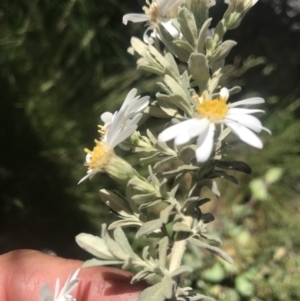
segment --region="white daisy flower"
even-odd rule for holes
[[[263,129],[269,133],[271,132],[264,127],[258,119],[250,114],[264,111],[256,109],[237,108],[240,106],[245,105],[252,105],[264,103],[264,99],[257,97],[243,100],[233,103],[226,104],[230,93],[227,88],[222,88],[218,99],[208,99],[204,92],[201,97],[196,96],[193,98],[195,114],[194,112],[194,118],[183,121],[164,130],[158,137],[159,141],[165,142],[175,138],[175,145],[182,145],[197,137],[196,157],[198,162],[204,162],[208,160],[212,152],[214,144],[214,137],[216,125],[220,124],[224,124],[243,141],[254,147],[262,149],[263,145],[262,142],[254,132],[260,133]]]
[[[78,274],[80,269],[77,269],[74,273],[69,276],[65,284],[59,293],[60,283],[59,279],[56,280],[55,290],[54,295],[53,295],[49,285],[46,283],[41,287],[40,292],[40,301],[76,301],[76,300],[70,293],[78,284],[80,280],[76,278]]]
[[[86,164],[88,167],[87,175],[80,180],[78,184],[88,178],[92,178],[96,173],[104,171],[106,166],[110,163],[110,159],[114,156],[114,148],[130,136],[137,129],[138,125],[137,125],[142,116],[142,111],[149,105],[149,96],[142,97],[136,96],[137,90],[133,88],[127,95],[121,108],[113,114],[109,112],[106,112],[101,115],[101,119],[104,123],[104,126],[99,126],[99,132],[103,137],[99,140],[95,140],[96,145],[93,150],[85,149],[86,154]]]
[[[144,33],[143,38],[144,42],[152,44],[153,42],[153,37],[157,37],[157,28],[160,23],[174,38],[179,36],[179,32],[172,24],[170,17],[177,17],[177,10],[178,6],[182,3],[182,0],[152,0],[152,3],[149,2],[149,0],[145,0],[149,7],[145,6],[144,5],[143,9],[145,13],[143,14],[134,14],[134,13],[123,15],[123,22],[126,26],[128,21],[135,22],[133,23],[142,22],[148,22],[149,25]],[[148,32],[152,30],[154,32],[150,35],[152,36],[148,36]]]

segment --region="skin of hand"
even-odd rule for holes
[[[31,250],[16,250],[0,256],[0,301],[39,301],[39,290],[44,283],[48,283],[54,293],[56,279],[60,278],[60,290],[70,274],[83,265],[82,261],[66,259]],[[78,277],[80,281],[77,287],[70,293],[75,297],[77,301],[128,301],[136,299],[141,291],[146,287],[145,283],[130,284],[132,275],[128,272],[113,268],[103,267],[88,267],[80,270]]]

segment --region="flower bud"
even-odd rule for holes
[[[240,24],[240,23],[244,16],[252,6],[254,6],[258,0],[225,0],[225,2],[229,5],[227,10],[224,15],[225,25],[228,30],[231,30],[237,28]]]

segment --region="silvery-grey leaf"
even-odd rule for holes
[[[118,220],[114,222],[113,222],[109,225],[108,230],[112,230],[117,228],[118,227],[124,227],[122,228],[131,227],[140,227],[142,224],[143,223],[135,219],[124,219],[122,220]]]
[[[191,273],[193,270],[193,268],[189,266],[185,265],[183,265],[177,268],[173,271],[172,270],[171,277],[175,277],[181,274],[186,273]]]
[[[163,224],[161,220],[159,219],[155,219],[157,220],[154,220],[147,222],[141,226],[141,228],[137,231],[136,236],[136,238],[138,238],[142,236],[147,235],[158,229],[160,229]]]
[[[81,233],[75,237],[75,239],[78,245],[83,249],[93,255],[99,258],[110,260],[114,260],[115,259],[114,255],[110,252],[104,240],[105,239],[100,238],[100,237],[85,233]]]
[[[128,259],[129,255],[125,252],[123,250],[107,233],[103,239],[104,239],[107,246],[109,250],[115,257],[116,258],[124,261]]]
[[[178,189],[182,179],[184,175],[185,174],[178,174],[175,178],[175,180],[174,180],[172,189],[170,193],[171,196],[175,197],[176,193]]]
[[[194,16],[186,7],[181,7],[178,13],[177,19],[180,25],[180,28],[183,35],[193,48],[195,47],[197,35],[197,28]]]
[[[180,85],[171,77],[167,75],[164,78],[164,82],[165,84],[171,92],[169,95],[169,98],[171,102],[190,116],[192,116],[192,110],[191,106],[190,101],[187,97],[187,96],[181,85]]]
[[[174,293],[176,283],[169,275],[166,275],[162,278],[161,282],[161,286],[162,292],[165,298],[167,299],[171,299],[174,295],[175,291]]]
[[[166,301],[165,298],[165,297],[162,292],[162,290],[161,283],[158,283],[154,285],[145,289],[140,295],[137,300],[138,301]]]
[[[211,241],[220,245],[222,245],[222,240],[220,238],[210,235],[209,235],[205,233],[200,233],[201,237],[203,237],[209,241]]]
[[[209,297],[201,294],[196,294],[192,296],[191,297],[190,295],[186,301],[215,301],[215,299]]]
[[[101,189],[99,192],[100,199],[108,206],[120,215],[123,216],[127,216],[129,217],[133,215],[133,213],[128,203],[122,198],[118,195],[110,191],[105,189]]]
[[[166,264],[167,252],[168,252],[169,244],[169,238],[166,236],[160,240],[158,244],[159,246],[159,259],[160,267],[164,268]]]
[[[226,252],[219,248],[212,246],[209,245],[199,240],[194,238],[190,238],[189,241],[191,243],[192,243],[197,246],[207,250],[217,255],[229,263],[232,264],[233,262],[231,258]]]
[[[173,231],[178,232],[186,232],[191,233],[193,232],[190,227],[180,222],[176,222],[173,226]]]
[[[178,66],[172,54],[168,52],[165,55],[165,59],[168,61],[169,65],[169,66],[166,71],[166,74],[168,74],[174,78],[179,84],[180,82],[180,75],[179,71]]]
[[[116,228],[114,231],[114,239],[117,244],[122,248],[122,250],[133,258],[138,258],[138,257],[133,250],[130,245],[127,238],[122,229],[123,228]]]
[[[201,94],[204,90],[207,90],[207,86],[210,75],[209,69],[208,62],[204,54],[198,53],[192,53],[188,62],[189,69],[194,79],[197,83]]]
[[[119,265],[123,264],[123,261],[111,260],[102,260],[96,259],[92,259],[90,260],[86,260],[88,261],[84,262],[83,267],[99,266],[114,265]]]
[[[167,171],[162,173],[163,176],[171,177],[172,176],[176,176],[176,175],[188,172],[194,172],[198,171],[199,167],[194,166],[190,165],[182,165],[175,170]]]
[[[148,106],[144,111],[144,113],[148,114],[154,117],[161,118],[168,118],[169,116],[168,114],[159,107],[153,106]],[[174,117],[176,117],[175,115]]]
[[[212,64],[215,63],[215,62],[220,60],[225,59],[231,50],[237,43],[235,41],[229,40],[227,40],[223,42],[217,49],[211,60],[209,61],[211,65]]]
[[[138,54],[142,56],[143,54],[147,49],[147,45],[144,43],[139,39],[135,37],[132,37],[131,40],[131,44],[134,49]]]
[[[147,279],[148,276],[149,278],[149,274],[151,276],[154,274],[147,270],[143,270],[134,275],[132,279],[131,278],[131,283],[135,283],[135,282]]]
[[[175,205],[176,204],[172,204],[168,206],[167,207],[160,211],[160,219],[164,224],[168,223],[169,217],[170,219],[170,214],[173,209]]]
[[[205,54],[205,50],[204,47],[207,34],[207,31],[211,23],[212,19],[213,18],[210,18],[205,21],[199,32],[198,38],[197,41],[197,51],[200,53]]]
[[[184,51],[186,56],[189,57],[194,51],[193,46],[189,43],[183,40],[174,40],[173,43],[183,51]]]

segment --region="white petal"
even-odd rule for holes
[[[185,121],[184,121],[171,126],[163,131],[163,132],[159,134],[158,139],[159,141],[164,142],[174,139],[174,138],[183,134],[187,135],[190,139],[197,136],[198,135],[204,130],[202,126],[206,123],[204,118],[202,123],[200,119],[190,119]]]
[[[135,126],[125,127],[127,128],[123,130],[118,132],[114,137],[110,140],[109,145],[110,148],[114,148],[115,147],[126,139],[137,129],[137,125],[133,125]]]
[[[264,113],[265,111],[258,109],[254,109],[238,108],[229,108],[228,114],[247,114],[260,113]]]
[[[219,196],[221,195],[219,190],[218,187],[218,186],[216,182],[217,181],[213,181],[212,179],[212,186],[211,190],[217,197],[221,197]]]
[[[179,36],[179,32],[176,28],[172,23],[171,20],[167,20],[169,21],[161,21],[161,23],[164,27],[171,35],[173,38],[177,38]]]
[[[88,174],[84,176],[77,184],[78,185],[88,178],[91,177],[91,174]]]
[[[131,101],[136,96],[137,90],[138,89],[134,88],[130,90],[127,95],[125,99],[121,108],[122,110],[122,108],[127,106]]]
[[[150,17],[148,15],[144,14],[127,14],[123,16],[123,24],[127,25],[127,22],[130,21],[134,23],[140,22],[144,22],[149,21]]]
[[[158,136],[158,140],[162,142],[165,142],[173,139],[177,136],[182,132],[186,132],[189,128],[190,126],[191,120],[188,120],[181,122],[171,126],[168,128],[162,131]]]
[[[202,134],[206,130],[210,123],[208,119],[204,118],[200,119],[192,119],[194,120],[192,124],[191,122],[191,126],[188,133],[191,139]]]
[[[149,96],[146,96],[139,99],[139,98],[133,103],[131,105],[127,110],[126,112],[126,116],[127,118],[131,118],[133,116],[137,113],[144,111],[144,109],[148,106],[149,102]]]
[[[220,91],[220,97],[223,99],[227,100],[229,97],[229,92],[227,88],[222,88]]]
[[[261,124],[260,120],[255,117],[251,115],[241,114],[228,114],[226,117],[226,119],[233,121],[235,121],[244,126],[258,133],[261,132],[262,128],[262,124]]]
[[[185,133],[180,133],[175,139],[174,141],[175,145],[181,145],[185,144],[190,141],[190,139],[189,135],[188,135]]]
[[[124,121],[125,116],[125,112],[124,110],[120,110],[115,116],[113,122],[112,122],[108,131],[106,135],[106,141],[110,148],[112,144],[112,141],[119,131]]]
[[[139,114],[135,114],[135,116],[131,119],[129,119],[126,123],[125,127],[134,126],[132,125],[137,125],[143,115],[142,113],[137,113]]]
[[[101,118],[101,120],[105,123],[110,123],[112,121],[113,115],[113,114],[109,112],[106,112],[102,114],[100,118]]]
[[[59,295],[60,281],[59,279],[56,279],[55,289],[54,294],[54,295],[55,300],[58,296]]]
[[[76,278],[78,274],[80,269],[77,269],[73,274],[69,275],[69,276],[64,286],[59,294],[59,296],[67,296],[77,285],[79,281],[80,280]]]
[[[92,155],[88,153],[86,156],[86,163],[88,163],[89,164],[91,160]]]
[[[147,44],[152,44],[154,43],[154,39],[150,36],[153,36],[153,34],[155,38],[156,36],[156,31],[154,30],[153,29],[152,27],[148,26],[143,35],[143,41]],[[148,37],[148,32],[151,30],[155,31],[154,32],[154,35],[153,33],[149,36]]]
[[[50,286],[46,283],[44,284],[43,284],[41,288],[39,293],[40,299],[40,301],[49,301],[53,300],[54,296],[53,298],[52,292]]]
[[[268,128],[262,127],[262,130],[266,131],[267,133],[271,135],[272,133]]]
[[[203,119],[207,121],[205,125],[204,124],[202,132],[198,135],[197,143],[197,147],[200,147],[204,141],[208,131],[210,123],[207,119]]]
[[[213,148],[213,141],[215,130],[215,125],[212,123],[210,123],[208,129],[207,127],[207,131],[202,134],[202,135],[198,137],[197,143],[196,156],[198,162],[204,162],[208,160],[211,155]]]
[[[178,135],[175,139],[175,144],[177,145],[181,145],[186,143],[195,137],[196,137],[202,134],[207,128],[209,124],[209,122],[208,120],[203,118],[204,119],[192,119],[193,121],[189,123],[189,128],[185,131],[178,133]]]
[[[229,107],[234,107],[242,105],[249,105],[260,104],[265,102],[263,98],[257,97],[253,97],[255,98],[251,98],[235,102],[236,103],[231,103],[230,102]]]
[[[237,123],[231,122],[226,122],[226,124],[232,131],[235,134],[243,141],[248,144],[254,147],[261,149],[263,146],[262,142],[258,137],[257,135],[247,128]]]

